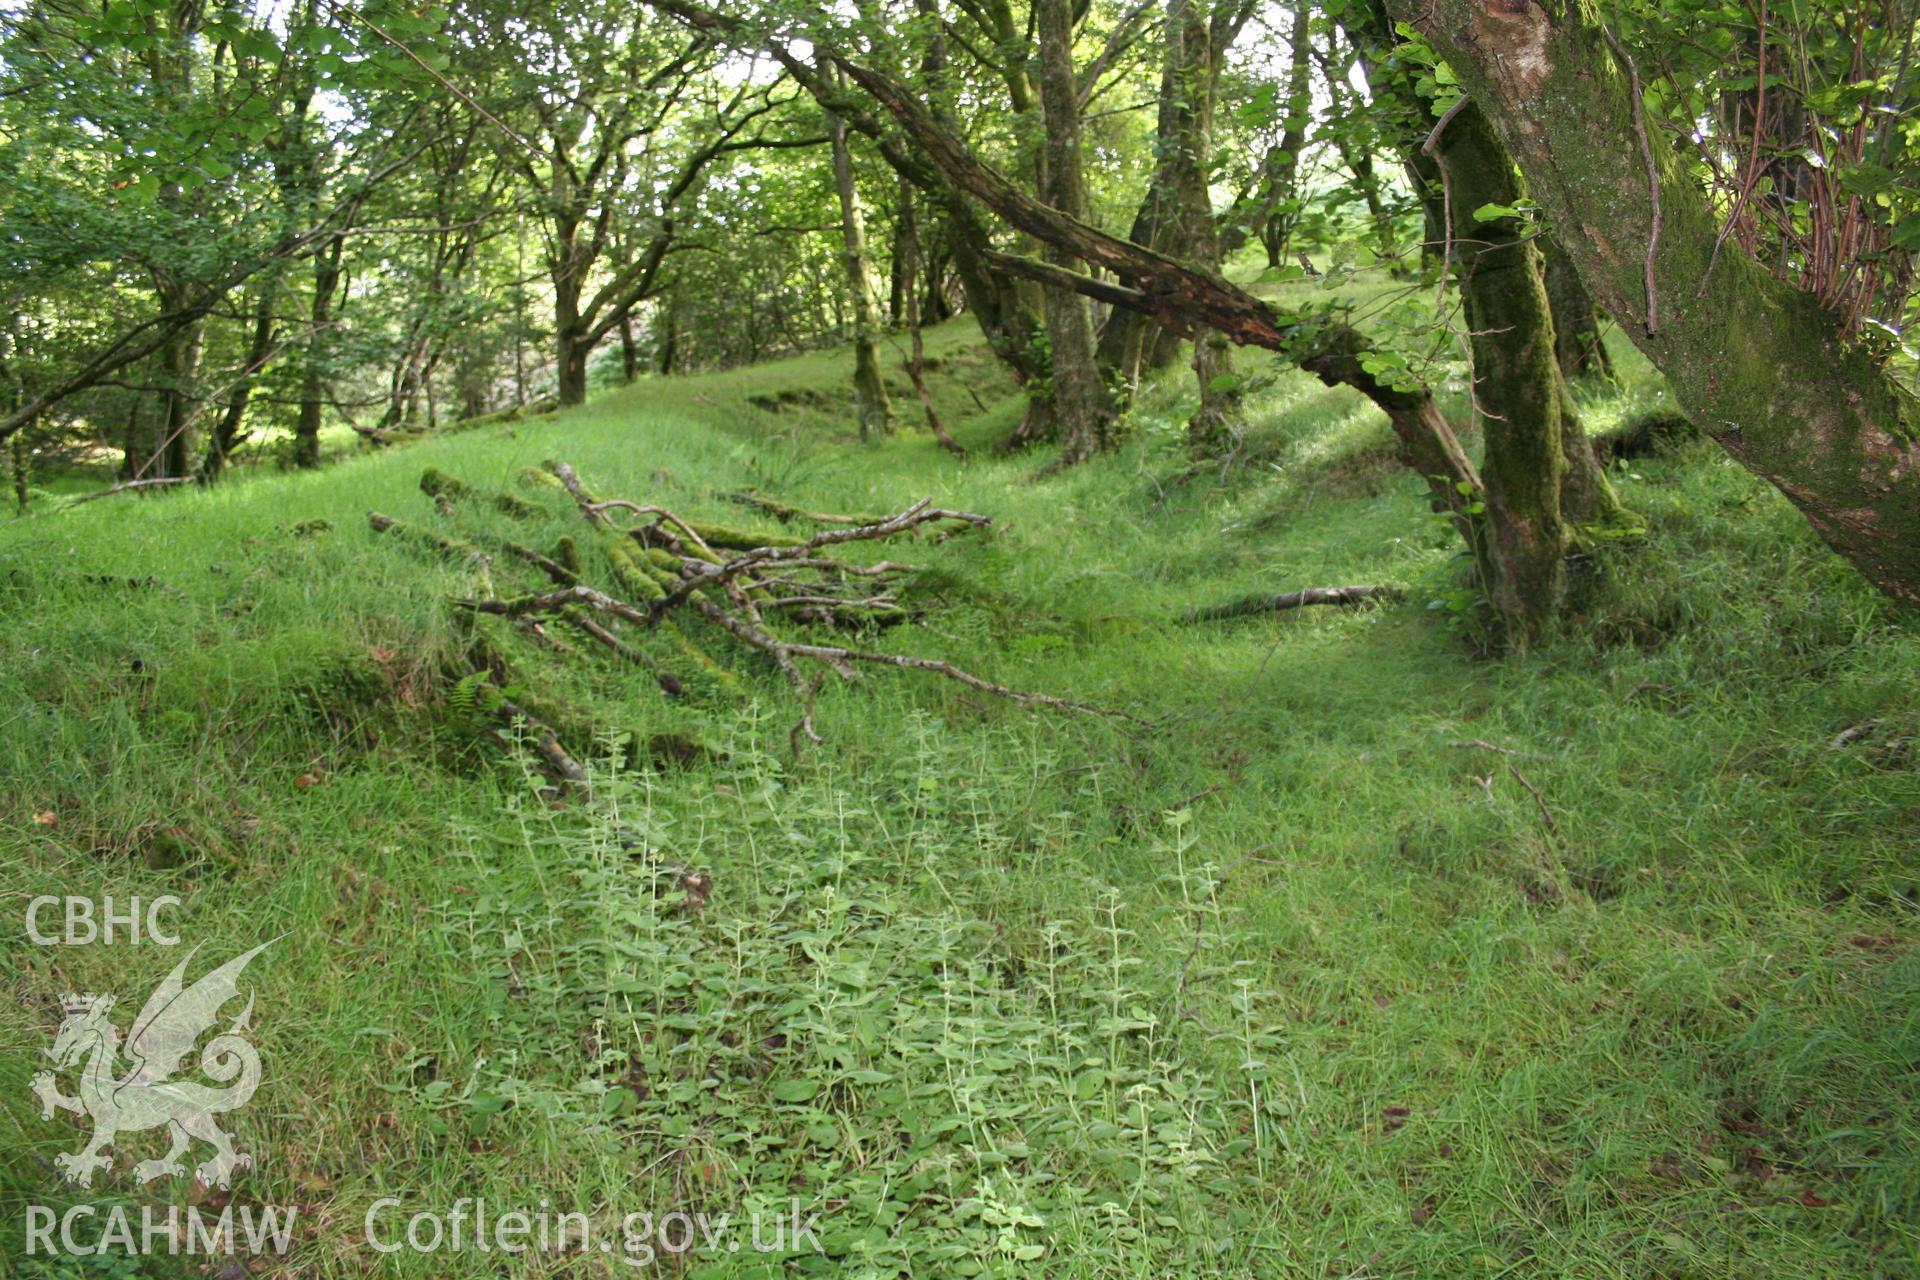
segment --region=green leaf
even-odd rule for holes
[[[819,1093],[821,1086],[819,1081],[808,1079],[796,1079],[781,1082],[774,1085],[770,1091],[771,1095],[775,1100],[785,1102],[807,1102]]]

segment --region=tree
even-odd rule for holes
[[[1768,270],[1742,245],[1726,242],[1710,191],[1665,138],[1658,106],[1649,104],[1637,65],[1587,0],[1557,0],[1493,9],[1465,0],[1389,0],[1394,15],[1430,39],[1493,122],[1594,298],[1664,375],[1687,414],[1743,466],[1769,481],[1803,512],[1819,535],[1884,591],[1901,600],[1920,603],[1920,410],[1862,331],[1846,295],[1827,297]],[[1862,139],[1911,174],[1910,144],[1874,133],[1895,128],[1898,115],[1874,124],[1855,102],[1852,112]],[[1907,32],[1874,31],[1874,51],[1890,45],[1889,72],[1897,88],[1909,89],[1913,67],[1892,68]],[[1847,248],[1818,249],[1810,280],[1828,279],[1823,268]],[[1879,274],[1869,263],[1830,276]],[[1897,225],[1887,217],[1885,236],[1909,235]],[[1594,121],[1628,122],[1625,128],[1594,129]],[[1893,256],[1911,261],[1911,248],[1897,248]]]
[[[892,433],[892,410],[874,349],[880,324],[870,268],[865,227],[845,122],[829,112],[828,121],[835,189],[838,197],[845,275],[852,303],[855,368],[854,379],[860,436],[863,440]]]
[[[1094,337],[1086,299],[1070,288],[1046,286],[1045,314],[1051,364],[1050,393],[1061,441],[1061,459],[1068,465],[1088,459],[1109,443],[1116,410],[1094,357]],[[1074,26],[1071,0],[1034,0],[1034,24],[1038,35],[1040,92],[1046,127],[1042,195],[1054,208],[1077,221],[1087,218],[1087,199],[1080,147],[1079,86],[1072,55]],[[1049,243],[1049,259],[1062,266],[1074,261],[1069,250]]]

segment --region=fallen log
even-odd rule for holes
[[[1307,588],[1293,592],[1274,595],[1250,596],[1221,604],[1192,610],[1181,615],[1181,621],[1186,623],[1229,619],[1319,605],[1356,605],[1371,600],[1392,601],[1400,599],[1403,593],[1396,587],[1356,585]]]

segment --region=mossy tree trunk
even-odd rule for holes
[[[1453,249],[1460,266],[1460,282],[1473,365],[1473,399],[1484,421],[1485,453],[1482,469],[1487,495],[1491,577],[1486,589],[1516,648],[1525,646],[1558,609],[1564,590],[1564,557],[1575,524],[1612,522],[1621,515],[1619,504],[1586,439],[1557,361],[1554,326],[1540,254],[1518,217],[1479,221],[1474,213],[1488,204],[1512,207],[1527,194],[1516,169],[1485,113],[1470,99],[1441,125],[1435,151],[1449,195]]]
[[[1090,458],[1110,442],[1115,409],[1095,357],[1092,325],[1086,299],[1070,288],[1048,287],[1045,293],[1045,311],[1051,358],[1050,395],[1061,443],[1061,460],[1070,465]],[[1039,50],[1040,90],[1046,129],[1044,198],[1054,208],[1079,221],[1086,219],[1087,199],[1080,150],[1078,88],[1072,52],[1074,21],[1072,0],[1035,0],[1034,14]],[[1077,261],[1069,251],[1048,244],[1047,257],[1056,265],[1068,269]]]
[[[843,267],[852,304],[855,357],[854,381],[860,438],[864,440],[893,433],[892,409],[876,355],[877,334],[881,327],[871,275],[864,218],[859,198],[846,124],[839,116],[828,113],[828,125],[835,185],[841,212]]]
[[[1589,443],[1560,368],[1555,320],[1537,240],[1513,217],[1481,222],[1476,214],[1484,205],[1516,206],[1528,193],[1508,151],[1478,103],[1467,98],[1436,124],[1388,56],[1394,29],[1383,5],[1349,10],[1343,23],[1374,85],[1376,98],[1388,111],[1430,223],[1439,222],[1442,253],[1458,266],[1466,335],[1474,368],[1473,405],[1485,422],[1484,472],[1487,488],[1486,590],[1515,647],[1524,647],[1558,609],[1565,582],[1562,559],[1579,526],[1621,524],[1627,518]]]
[[[1598,312],[1571,259],[1555,237],[1549,235],[1540,239],[1545,265],[1545,283],[1554,321],[1556,359],[1564,377],[1570,380],[1585,377],[1611,379],[1613,375],[1610,357],[1600,336]]]
[[[1681,407],[1738,462],[1778,487],[1829,545],[1894,598],[1920,604],[1920,407],[1811,295],[1771,275],[1735,244],[1724,244],[1715,261],[1718,221],[1714,207],[1633,90],[1636,71],[1617,54],[1592,0],[1543,0],[1517,5],[1488,5],[1475,0],[1390,0],[1391,10],[1431,39],[1473,97],[1487,109],[1596,301],[1667,378]]]
[[[204,347],[204,323],[196,322],[188,326],[162,347],[158,354],[159,394],[161,406],[159,437],[156,446],[158,465],[152,469],[155,478],[189,476],[194,472],[198,441],[197,420],[197,380]],[[161,306],[164,311],[180,304],[180,300],[165,290]]]
[[[1214,115],[1222,60],[1241,24],[1234,9],[1224,5],[1211,17],[1199,0],[1169,0],[1165,30],[1165,62],[1158,119],[1159,161],[1156,180],[1164,223],[1154,245],[1170,254],[1217,273],[1222,259],[1211,205],[1210,174]],[[1241,396],[1234,373],[1231,342],[1207,330],[1195,331],[1193,362],[1200,402],[1187,424],[1189,446],[1202,455],[1219,452],[1242,428]]]
[[[1523,647],[1557,611],[1564,592],[1564,559],[1569,537],[1559,494],[1567,465],[1561,449],[1561,416],[1565,405],[1553,348],[1553,330],[1536,250],[1516,217],[1477,222],[1472,212],[1488,204],[1512,205],[1521,195],[1518,179],[1483,113],[1470,102],[1442,127],[1437,152],[1450,193],[1453,237],[1472,359],[1473,400],[1484,425],[1483,475],[1489,519],[1489,598],[1508,627],[1510,643]]]

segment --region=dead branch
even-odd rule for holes
[[[126,492],[176,485],[188,482],[192,477],[162,477],[124,481],[79,497],[66,504],[66,509]]]

